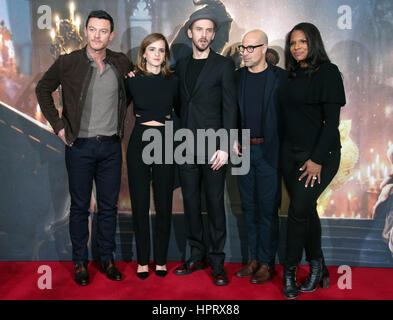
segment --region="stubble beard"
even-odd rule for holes
[[[196,41],[192,41],[195,47],[199,52],[203,52],[207,50],[210,47],[211,41],[206,41],[208,42],[205,48],[199,46],[197,42]]]
[[[96,44],[95,45],[94,40],[91,40],[89,44],[89,46],[93,51],[97,53],[102,51],[106,49],[108,44],[109,43],[106,43],[102,41],[100,42],[102,43]]]

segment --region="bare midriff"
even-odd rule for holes
[[[162,123],[154,120],[150,121],[141,123],[142,125],[153,126],[162,126],[166,125]],[[171,115],[167,115],[166,117],[169,121],[171,119]],[[142,117],[138,114],[136,114],[136,117]]]

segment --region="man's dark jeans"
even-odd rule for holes
[[[71,197],[70,222],[69,227],[73,251],[72,258],[74,263],[88,262],[88,253],[87,244],[89,236],[88,223],[89,210],[92,192],[93,179],[95,181],[98,212],[98,219],[97,242],[101,261],[105,261],[113,258],[113,253],[115,249],[115,239],[118,197],[120,189],[122,158],[121,145],[119,139],[117,138],[101,142],[95,139],[77,138],[72,147],[66,146],[65,157],[69,180],[69,190]]]
[[[275,264],[275,257],[278,245],[278,211],[280,191],[281,185],[278,170],[270,165],[264,158],[264,144],[250,145],[250,169],[249,174],[238,176],[238,184],[240,192],[243,212],[247,230],[249,251],[250,255],[249,260],[257,260],[262,264],[272,266]]]

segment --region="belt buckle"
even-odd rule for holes
[[[102,136],[101,135],[97,135],[96,138],[96,139],[98,142],[102,142],[103,140],[102,141]]]

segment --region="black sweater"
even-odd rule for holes
[[[311,161],[320,164],[325,163],[329,152],[341,149],[340,136],[338,129],[340,117],[340,108],[345,105],[345,94],[341,75],[336,65],[329,63],[320,66],[319,70],[309,76],[305,72],[306,68],[299,68],[296,72],[296,77],[290,79],[281,87],[279,92],[281,112],[283,121],[282,126],[282,134],[283,144],[289,146],[302,150],[311,152]]]
[[[145,122],[154,120],[163,123],[168,120],[167,116],[172,114],[172,111],[178,102],[178,80],[177,76],[173,74],[166,78],[162,76],[161,73],[157,75],[151,74],[146,75],[140,72],[139,72],[132,78],[127,78],[126,85],[127,101],[134,101],[134,114],[137,114],[141,117],[137,117],[138,123]]]

